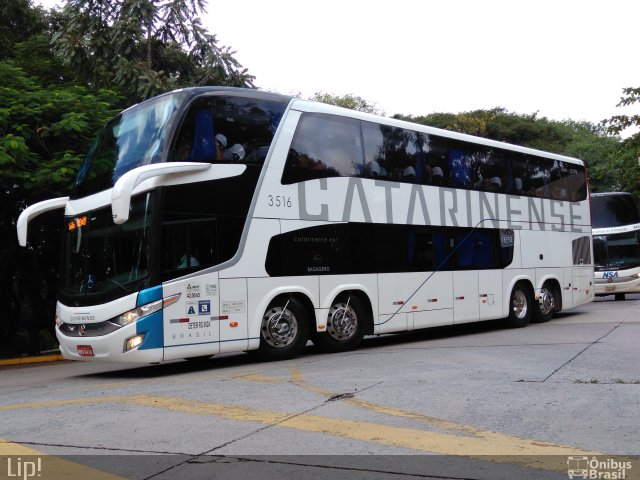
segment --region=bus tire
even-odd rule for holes
[[[549,321],[553,316],[557,308],[556,296],[554,289],[545,283],[542,288],[539,296],[538,301],[533,300],[533,317],[532,321],[536,323],[541,323]]]
[[[354,295],[340,295],[333,302],[329,310],[326,322],[326,331],[322,332],[318,332],[317,337],[318,347],[322,350],[328,352],[338,352],[352,350],[358,347],[362,341],[365,331],[366,311],[360,299]]]
[[[530,322],[532,315],[532,309],[533,303],[530,289],[523,283],[520,282],[514,286],[510,296],[509,307],[509,315],[506,320],[507,326],[514,328],[519,328],[526,327]]]
[[[264,313],[261,326],[260,342],[258,353],[261,357],[267,360],[278,360],[291,358],[300,353],[305,346],[309,337],[309,317],[303,304],[294,297],[281,297],[271,303]]]
[[[624,301],[626,298],[626,294],[622,293],[619,293],[615,294],[615,300],[618,301]]]

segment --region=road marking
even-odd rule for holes
[[[566,457],[570,455],[602,455],[598,452],[591,452],[575,447],[515,437],[429,417],[375,405],[376,411],[419,420],[422,425],[431,424],[440,428],[447,427],[451,433],[430,431],[419,428],[397,427],[383,424],[307,414],[293,414],[256,409],[234,405],[212,403],[175,397],[135,395],[77,399],[17,404],[0,406],[0,411],[5,411],[73,405],[94,405],[98,403],[121,403],[161,409],[183,413],[212,416],[229,420],[251,422],[340,437],[430,453],[476,457],[492,462],[514,464],[534,468],[557,471],[566,471]],[[358,401],[358,405],[370,408],[374,404]],[[518,456],[517,460],[506,456]]]
[[[36,477],[51,480],[65,480],[79,478],[89,478],[93,480],[123,480],[123,478],[115,475],[92,468],[85,465],[69,461],[55,456],[51,456],[19,444],[0,439],[0,465],[7,468],[6,472],[9,473],[9,468],[11,465],[11,472],[17,477],[18,462],[35,462],[39,458],[40,460],[41,472],[35,472],[30,478]],[[24,470],[19,478],[27,478]],[[24,468],[22,463],[21,467]]]

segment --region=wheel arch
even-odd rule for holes
[[[317,300],[309,289],[299,286],[283,286],[273,289],[261,296],[259,301],[253,309],[253,318],[250,320],[249,327],[250,349],[257,348],[263,316],[269,305],[278,300],[293,297],[301,301],[309,318],[310,324],[310,328],[314,330],[314,322],[316,318],[314,300]]]
[[[374,317],[373,316],[373,307],[370,295],[366,287],[359,285],[353,286],[341,286],[331,290],[323,299],[322,305],[328,310],[335,301],[337,299],[344,296],[356,296],[360,301],[366,310],[366,317],[365,334],[373,334]],[[317,320],[323,324],[325,320],[324,318],[319,318]]]
[[[529,276],[523,274],[521,275],[517,275],[513,277],[507,286],[504,291],[503,312],[503,317],[507,317],[509,314],[511,298],[511,295],[515,286],[519,283],[525,285],[529,292],[531,299],[535,301],[535,294],[534,283]]]
[[[562,310],[562,293],[561,282],[556,275],[544,275],[540,280],[535,291],[534,301],[538,301],[538,298],[542,289],[545,285],[553,292],[556,305],[555,311],[559,311]]]

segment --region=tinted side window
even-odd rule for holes
[[[633,198],[630,194],[615,193],[613,194],[596,194],[591,196],[592,216],[592,226],[595,228],[613,227],[627,225],[636,223],[640,223],[640,217]]]
[[[265,268],[271,276],[409,272],[504,268],[512,262],[513,252],[513,230],[479,229],[383,224],[350,223],[318,226],[287,233],[271,238]]]
[[[359,120],[330,115],[316,114],[303,114],[297,127],[287,159],[282,179],[283,185],[318,178],[341,176],[362,176],[364,171],[364,165],[363,152]]]
[[[219,264],[232,258],[237,252],[247,214],[259,173],[259,167],[249,166],[243,175],[226,179],[165,187],[162,190],[160,251],[161,255],[162,280],[166,280],[184,275],[189,272]]]
[[[363,122],[362,129],[364,142],[366,165],[366,177],[386,179],[411,183],[422,183],[424,176],[424,167],[422,161],[422,150],[423,136],[413,131],[389,126]]]
[[[193,161],[197,162],[262,164],[284,111],[285,105],[263,100],[238,97],[206,96],[195,100],[185,116],[175,141],[170,161]]]

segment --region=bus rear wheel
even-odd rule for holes
[[[556,310],[556,301],[555,292],[546,284],[542,287],[537,303],[534,299],[533,306],[533,312],[534,316],[533,320],[537,323],[541,323],[549,321],[553,316]]]
[[[619,293],[615,294],[615,300],[618,301],[624,301],[626,299],[626,295],[623,293]]]
[[[521,328],[527,326],[531,320],[532,312],[532,296],[529,289],[522,283],[517,283],[514,287],[511,293],[509,305],[509,315],[506,320],[508,327]]]
[[[326,323],[326,331],[317,333],[318,346],[324,351],[333,352],[347,351],[357,348],[360,344],[364,336],[366,311],[358,297],[352,295],[337,297],[334,301],[329,310]]]
[[[290,358],[300,353],[305,346],[309,337],[309,319],[305,308],[301,302],[293,297],[277,299],[269,305],[263,316],[261,327],[260,345],[257,353],[266,360],[278,360]]]

